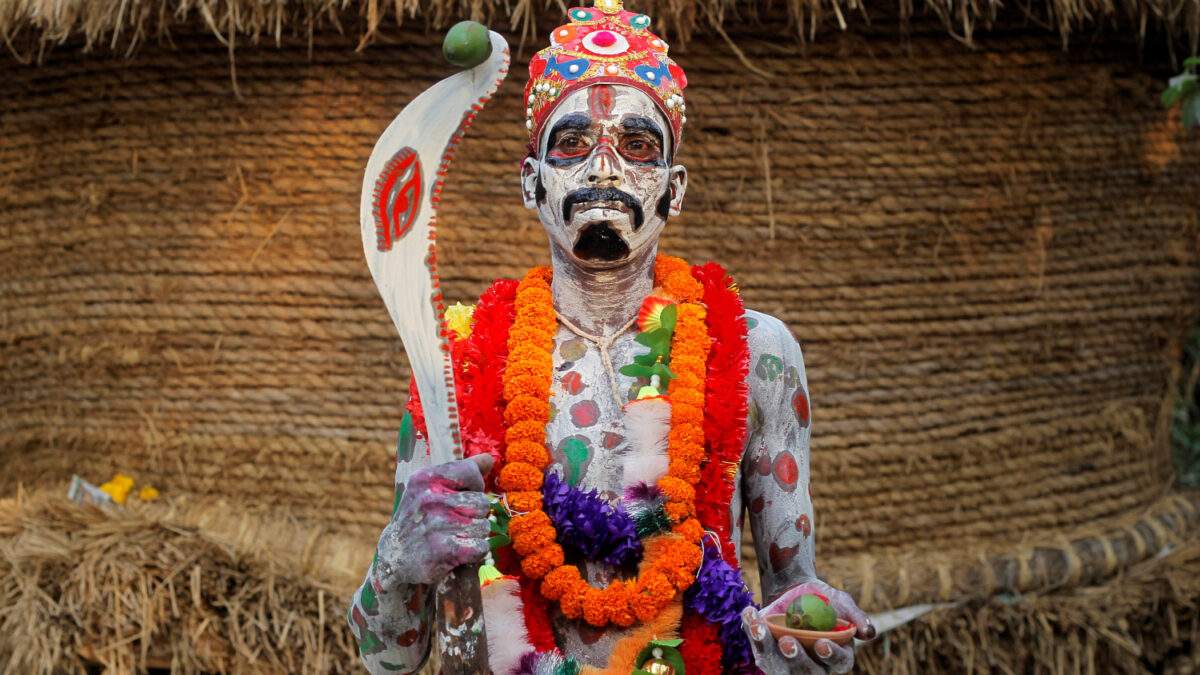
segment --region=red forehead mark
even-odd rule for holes
[[[608,117],[611,113],[613,107],[614,97],[613,87],[604,85],[600,85],[589,88],[588,99],[589,110],[594,118]]]

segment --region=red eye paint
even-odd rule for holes
[[[551,148],[547,154],[547,160],[553,162],[559,162],[571,160],[582,160],[591,150],[589,143],[579,137],[569,136],[562,139]]]

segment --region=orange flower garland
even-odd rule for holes
[[[703,285],[693,277],[687,263],[677,258],[657,256],[654,282],[679,303],[671,352],[671,369],[678,376],[669,383],[668,396],[672,406],[671,429],[668,438],[668,474],[656,483],[668,500],[664,509],[673,522],[673,534],[661,535],[655,549],[661,552],[632,580],[615,580],[602,590],[591,586],[573,565],[564,565],[564,553],[550,518],[543,512],[540,488],[550,458],[545,449],[545,427],[549,420],[549,401],[553,364],[552,353],[557,321],[550,289],[551,269],[544,267],[533,268],[520,283],[515,300],[516,318],[509,336],[509,356],[504,378],[506,437],[506,462],[497,481],[515,515],[509,522],[509,534],[525,575],[542,581],[542,595],[558,603],[565,616],[583,619],[597,627],[613,623],[622,626],[652,619],[679,593],[691,585],[704,556],[699,544],[704,531],[695,517],[695,488],[705,456],[703,418],[706,367],[710,342],[702,304]]]

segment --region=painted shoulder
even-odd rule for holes
[[[795,336],[787,325],[782,321],[774,316],[753,310],[747,309],[743,315],[747,322],[748,330],[748,341],[752,359],[751,366],[752,371],[757,363],[757,356],[764,354],[774,354],[781,357],[787,356],[792,359],[800,358],[800,347]]]
[[[753,334],[755,330],[762,335],[771,335],[782,344],[789,342],[796,342],[796,337],[792,333],[792,329],[779,319],[760,311],[748,309],[743,314]]]
[[[805,366],[801,348],[788,326],[774,316],[748,309],[744,314],[748,325],[749,369],[747,381],[753,401],[763,411],[782,406],[793,407],[802,398],[807,409],[807,387]],[[807,422],[807,410],[802,421]]]

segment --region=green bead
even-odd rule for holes
[[[443,54],[450,63],[463,68],[472,68],[487,60],[491,52],[491,42],[487,28],[479,23],[471,21],[462,21],[451,28],[447,33],[443,43]]]

